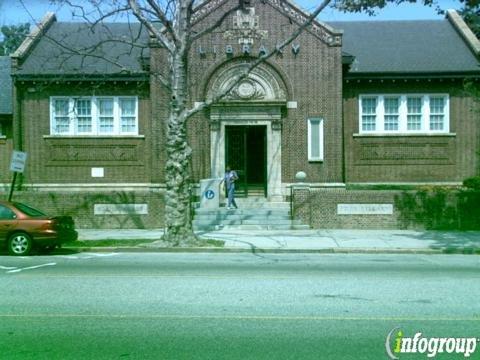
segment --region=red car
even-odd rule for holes
[[[49,217],[42,212],[22,203],[2,201],[0,199],[0,242],[7,242],[8,252],[12,255],[28,255],[35,246],[44,253],[52,251],[55,247],[59,246],[63,243],[76,240],[78,238],[78,234],[74,227],[74,220],[69,216]]]

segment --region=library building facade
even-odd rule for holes
[[[314,228],[398,228],[400,215],[396,200],[402,187],[435,186],[460,186],[463,180],[479,173],[480,124],[476,100],[468,88],[476,84],[480,75],[479,61],[480,43],[455,10],[448,11],[444,19],[407,21],[314,22],[288,46],[255,68],[240,83],[232,84],[237,74],[262,55],[271,51],[307,19],[308,14],[292,2],[273,0],[252,0],[247,8],[232,12],[218,28],[195,41],[188,59],[188,100],[191,107],[226,89],[231,89],[223,99],[188,120],[188,137],[191,148],[192,197],[202,197],[199,185],[202,179],[221,178],[228,164],[239,173],[237,195],[242,205],[261,203],[267,207],[291,202],[291,216]],[[13,149],[27,152],[27,165],[15,193],[15,198],[49,211],[74,215],[78,227],[117,228],[158,228],[164,225],[166,141],[166,129],[170,100],[159,75],[169,68],[166,53],[139,23],[100,23],[91,28],[90,24],[58,21],[50,12],[10,58],[0,60],[0,82],[4,85],[0,99],[0,181],[6,194],[11,180],[9,169],[10,155]],[[215,22],[234,5],[229,0],[209,0],[200,5],[195,12],[194,28],[199,32]]]

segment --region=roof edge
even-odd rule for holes
[[[17,74],[13,75],[14,81],[53,81],[57,82],[78,81],[100,81],[104,82],[125,81],[149,81],[151,76],[147,73],[115,74],[96,74],[25,74]]]
[[[27,55],[40,38],[56,19],[55,13],[51,12],[47,12],[40,22],[36,26],[25,39],[22,43],[17,49],[10,57],[15,60],[21,59]]]
[[[476,78],[480,78],[480,70],[476,71],[470,71],[448,72],[410,72],[412,73],[404,72],[378,72],[374,73],[370,72],[352,73],[348,73],[344,76],[344,80],[378,79],[393,79],[397,80],[416,79],[442,79],[450,78],[455,79]]]
[[[480,42],[479,40],[468,26],[463,19],[456,10],[449,9],[446,16],[449,21],[466,42],[475,55],[478,56],[480,55]]]
[[[316,24],[323,27],[329,32],[333,35],[343,35],[344,31],[342,29],[338,29],[333,27],[327,23],[318,19],[314,19],[311,24]],[[289,0],[284,0],[284,4],[285,3],[292,8],[298,13],[305,17],[306,18],[310,17],[311,13],[301,7],[293,1]],[[278,1],[270,1],[273,3],[278,3]],[[287,11],[286,7],[283,11]]]

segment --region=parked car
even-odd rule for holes
[[[47,253],[63,243],[76,240],[78,236],[72,217],[68,216],[61,216],[51,217],[36,209],[22,203],[3,201],[0,200],[0,243],[7,243],[8,252],[12,255],[28,255],[34,247],[43,252]]]

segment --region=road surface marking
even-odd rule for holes
[[[3,318],[86,318],[125,319],[160,319],[183,320],[196,320],[200,319],[207,320],[260,320],[267,321],[271,320],[280,321],[387,321],[391,322],[406,321],[415,321],[454,322],[480,322],[480,317],[464,318],[444,318],[414,317],[410,318],[406,317],[345,317],[341,316],[337,317],[333,316],[290,316],[258,315],[173,315],[163,314],[129,315],[113,314],[109,315],[101,314],[0,314],[0,319]]]
[[[8,270],[17,269],[17,267],[11,267],[1,266],[0,264],[0,269],[4,270]]]
[[[84,255],[64,255],[60,257],[67,259],[72,259],[79,260],[95,258],[102,257],[110,257],[120,255],[119,253],[104,253],[106,254],[100,253],[84,253]]]
[[[13,270],[7,271],[7,273],[16,273],[20,272],[24,270],[28,270],[35,269],[48,266],[54,266],[57,264],[55,263],[47,263],[45,264],[44,264],[33,266],[22,268],[17,268]]]

